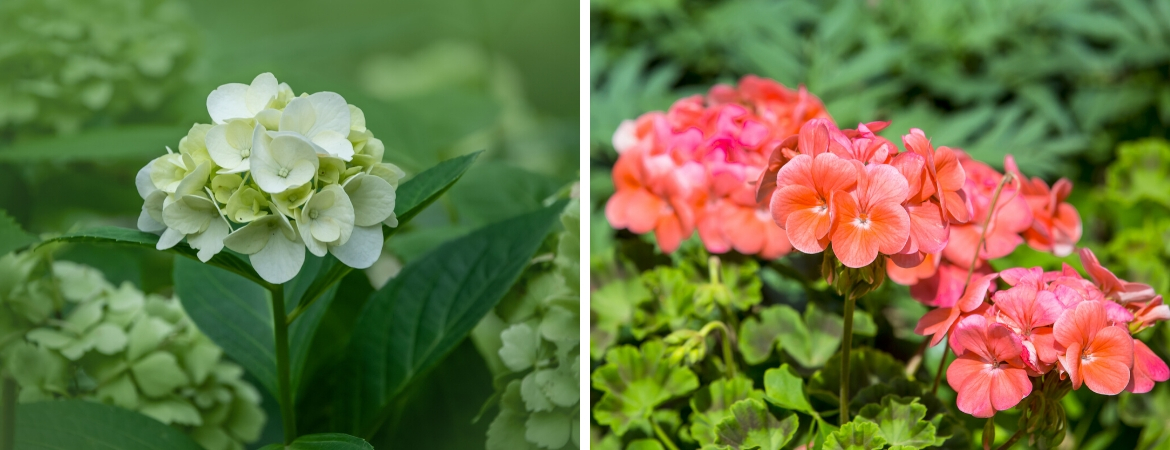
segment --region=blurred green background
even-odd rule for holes
[[[1080,245],[1091,247],[1120,277],[1152,284],[1160,293],[1170,292],[1170,147],[1165,140],[1170,133],[1170,0],[987,0],[956,2],[925,0],[591,0],[591,188],[593,193],[591,246],[593,281],[618,276],[626,265],[652,257],[645,241],[609,228],[602,210],[613,189],[609,173],[617,156],[609,141],[619,123],[651,110],[664,110],[682,96],[704,92],[715,83],[733,83],[746,73],[772,78],[792,88],[802,84],[824,101],[830,114],[843,128],[878,119],[893,121],[883,135],[896,141],[912,127],[923,129],[934,144],[960,148],[1002,170],[1004,155],[1013,154],[1025,174],[1053,182],[1064,176],[1075,183],[1071,201],[1082,215],[1085,233]],[[1067,448],[1170,448],[1170,410],[1164,400],[1170,391],[1164,384],[1147,396],[1103,397],[1080,392],[1065,399],[1072,423]],[[925,310],[910,300],[905,288],[896,288],[880,307],[887,315],[878,341],[888,343],[886,350],[907,359],[919,337],[889,328],[911,316],[911,325]],[[1075,257],[1060,259],[1022,247],[996,267],[1041,265],[1057,269],[1064,260],[1079,268]],[[1170,355],[1170,331],[1164,326],[1144,337],[1164,360]],[[1010,435],[1016,415],[1001,423]],[[976,432],[983,422],[971,421]]]
[[[0,3],[0,206],[30,233],[53,234],[99,225],[134,227],[142,202],[133,186],[136,171],[177,144],[194,122],[207,123],[206,95],[222,83],[248,83],[259,73],[270,72],[297,92],[334,91],[364,111],[369,129],[386,144],[386,161],[399,165],[409,177],[445,159],[482,149],[486,153],[445,197],[415,219],[387,244],[386,257],[365,274],[358,273],[345,282],[380,285],[403,264],[439,243],[483,225],[533,209],[579,176],[579,5],[576,1],[492,0],[379,1],[371,0],[309,1],[55,0],[6,0]],[[489,369],[473,346],[465,342],[402,407],[406,414],[378,438],[402,448],[482,448],[491,414],[472,425],[473,418],[494,390]],[[148,250],[72,245],[57,256],[99,267],[114,284],[128,279],[149,292],[170,292],[171,256]],[[280,440],[275,401],[265,398],[270,427],[260,443]],[[335,327],[347,326],[344,316],[357,309],[326,318]],[[370,289],[357,286],[354,297]]]

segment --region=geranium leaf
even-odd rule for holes
[[[281,444],[272,444],[262,447],[261,450],[372,450],[375,448],[364,440],[360,438],[340,433],[327,433],[308,435],[299,437],[290,444],[286,446]]]
[[[868,404],[860,410],[857,421],[866,421],[875,423],[879,428],[879,433],[889,445],[907,449],[920,449],[930,446],[941,445],[945,439],[936,439],[935,427],[933,423],[924,419],[928,409],[914,398],[906,398],[888,395],[882,399],[881,404]]]
[[[878,426],[871,422],[851,422],[845,424],[838,430],[828,435],[823,448],[827,450],[870,450],[883,448],[886,442],[880,435]]]
[[[666,349],[660,340],[645,342],[640,349],[632,346],[622,346],[611,349],[606,355],[606,364],[591,374],[593,387],[605,393],[593,408],[595,421],[608,426],[618,435],[623,435],[632,428],[650,430],[649,420],[656,407],[666,401],[689,393],[699,387],[699,379],[690,369],[680,366],[672,366],[668,363]]]
[[[769,412],[767,407],[762,401],[754,399],[744,399],[731,406],[731,415],[723,419],[716,428],[720,443],[730,449],[737,450],[757,449],[762,450],[779,450],[793,438],[799,425],[795,414],[789,413],[782,419],[778,420]]]
[[[777,338],[784,334],[790,337],[807,335],[807,331],[798,313],[793,309],[785,305],[776,305],[765,308],[756,316],[750,316],[741,324],[738,342],[738,346],[746,362],[753,365],[763,363],[771,356],[773,348],[777,347]]]
[[[783,364],[780,368],[770,369],[765,372],[764,382],[767,400],[783,408],[811,414],[815,414],[805,394],[803,380],[793,372],[792,368],[787,364]]]
[[[697,391],[690,400],[691,407],[693,412],[690,417],[691,424],[690,429],[691,435],[700,445],[713,444],[717,442],[716,427],[723,419],[731,414],[730,409],[732,405],[741,400],[752,398],[759,400],[764,397],[762,392],[753,388],[752,380],[742,377],[738,377],[731,379],[718,379],[706,387]]]

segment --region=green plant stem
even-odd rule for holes
[[[1012,446],[1018,442],[1024,435],[1025,429],[1021,428],[1014,433],[1005,443],[997,448],[997,450],[1008,450]]]
[[[734,359],[733,342],[734,338],[730,329],[725,323],[718,321],[714,321],[709,323],[700,330],[699,334],[705,337],[712,329],[720,329],[724,335],[722,340],[723,356],[726,370],[729,378],[734,378],[737,373],[737,366]]]
[[[839,424],[843,425],[849,421],[849,405],[850,401],[849,392],[850,370],[853,320],[854,304],[856,300],[851,292],[845,296],[844,317],[844,327],[842,339],[842,353],[840,379],[840,419]]]
[[[284,444],[290,445],[297,436],[296,427],[295,410],[292,397],[292,390],[290,372],[290,365],[288,331],[288,324],[283,293],[283,285],[275,285],[271,288],[274,331],[278,377],[278,390],[284,434]]]
[[[944,369],[946,366],[946,361],[949,354],[949,343],[944,346],[944,354],[941,356],[939,364],[932,387],[932,394],[936,394],[939,387],[943,375]]]
[[[15,423],[17,392],[18,387],[14,379],[6,375],[0,375],[3,379],[0,386],[0,450],[11,450],[15,449],[15,434],[16,430]]]
[[[670,450],[680,450],[678,446],[674,443],[653,417],[651,417],[651,423],[656,435],[663,444]]]

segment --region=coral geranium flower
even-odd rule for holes
[[[1023,356],[1026,366],[1036,372],[1046,372],[1048,365],[1055,363],[1057,358],[1052,331],[1048,326],[1054,324],[1064,309],[1053,292],[1037,289],[1037,285],[1030,283],[1021,283],[1014,287],[994,293],[993,300],[997,310],[997,322],[1006,326],[1020,337],[1026,351]]]
[[[910,232],[910,219],[907,211],[901,205],[908,193],[908,185],[905,178],[893,166],[882,164],[864,166],[855,161],[858,175],[858,188],[852,193],[838,193],[833,199],[837,225],[831,239],[833,250],[837,258],[847,267],[858,268],[871,264],[880,253],[890,255],[901,252],[905,246]]]
[[[951,332],[952,327],[960,318],[962,314],[971,313],[983,305],[988,293],[992,286],[993,281],[997,278],[998,274],[988,274],[972,280],[968,285],[960,298],[952,305],[944,306],[930,311],[921,318],[915,329],[915,333],[925,336],[932,336],[930,346],[936,345]],[[962,348],[956,340],[951,342],[957,353],[961,353]]]
[[[1156,382],[1161,382],[1170,379],[1170,367],[1162,360],[1142,341],[1134,339],[1134,360],[1131,380],[1126,388],[1127,391],[1139,394],[1149,392]]]
[[[616,192],[607,202],[605,213],[612,227],[619,229],[627,228],[632,232],[639,234],[654,231],[659,244],[663,251],[668,253],[674,251],[682,241],[693,233],[695,222],[694,210],[686,197],[670,178],[659,182],[658,186],[648,185],[645,181],[647,177],[641,167],[642,159],[636,154],[629,154],[615,164],[613,175]]]
[[[833,224],[833,205],[831,201],[834,196],[848,196],[847,190],[852,189],[857,183],[857,169],[848,161],[826,152],[813,157],[806,154],[798,155],[782,167],[777,175],[777,185],[781,187],[773,193],[770,206],[774,221],[786,231],[793,247],[803,252],[812,254],[824,251],[829,242],[831,228]]]
[[[1124,328],[1107,325],[1106,309],[1100,301],[1085,301],[1078,304],[1075,309],[1067,309],[1055,323],[1054,332],[1057,343],[1064,351],[1058,358],[1063,368],[1068,374],[1074,389],[1079,389],[1084,383],[1094,392],[1106,395],[1116,395],[1125,389],[1130,381],[1134,358],[1134,340]]]
[[[1140,302],[1149,300],[1155,297],[1155,293],[1152,287],[1143,283],[1128,282],[1119,278],[1109,270],[1101,265],[1093,252],[1087,248],[1080,248],[1079,254],[1083,267],[1107,298],[1114,299],[1121,303]]]
[[[908,150],[923,157],[925,161],[924,167],[928,176],[922,179],[919,201],[923,201],[932,196],[936,197],[950,221],[957,223],[967,223],[971,218],[966,194],[963,190],[967,177],[964,167],[959,162],[958,154],[950,148],[940,147],[936,150],[920,129],[911,129],[909,134],[903,136],[903,143]]]
[[[1031,393],[1032,385],[1021,359],[1021,347],[1019,338],[1006,327],[1000,324],[987,321],[982,315],[972,315],[965,318],[957,324],[952,337],[965,351],[947,368],[947,382],[958,393],[956,403],[959,410],[980,418],[991,417],[995,412],[1010,409]]]
[[[964,189],[972,206],[973,214],[969,223],[951,226],[948,244],[942,254],[956,264],[967,265],[977,256],[982,261],[1000,258],[1009,255],[1023,240],[1019,235],[1031,226],[1033,219],[1031,211],[1026,201],[1017,194],[1017,190],[1012,185],[1005,185],[995,205],[991,204],[994,193],[1003,176],[987,165],[970,159],[964,159],[963,166],[966,176],[966,185]],[[994,211],[985,233],[984,226],[988,213]],[[981,235],[985,238],[983,247],[979,246]]]
[[[1070,204],[1065,202],[1072,190],[1073,185],[1067,178],[1061,178],[1051,188],[1039,177],[1029,179],[1020,172],[1012,156],[1008,155],[1005,159],[1005,170],[1013,174],[1021,180],[1021,193],[1031,208],[1034,216],[1032,227],[1024,232],[1024,237],[1028,245],[1040,251],[1049,251],[1061,257],[1071,254],[1075,245],[1082,235],[1082,224],[1078,211]]]

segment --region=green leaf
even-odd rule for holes
[[[98,403],[74,400],[21,404],[17,406],[16,429],[16,450],[50,449],[91,449],[95,448],[127,450],[202,450],[199,446],[180,431],[146,416],[125,409]]]
[[[754,399],[744,399],[731,406],[731,416],[725,418],[717,425],[716,430],[721,444],[726,445],[735,450],[757,449],[762,450],[779,450],[793,438],[799,425],[796,415],[789,412],[784,419],[778,420],[769,412],[767,407],[762,401]]]
[[[824,450],[870,450],[883,448],[886,442],[879,434],[878,426],[871,422],[851,422],[845,424],[838,430],[829,435],[824,445]]]
[[[739,333],[738,346],[744,359],[748,364],[755,365],[765,362],[771,355],[773,350],[777,345],[777,338],[787,330],[795,330],[803,327],[799,314],[793,309],[784,305],[778,305],[765,308],[759,312],[758,316],[750,316],[742,322]]]
[[[98,227],[72,233],[68,233],[45,241],[41,245],[53,242],[79,242],[102,243],[147,247],[155,249],[160,236],[131,229],[116,227]],[[233,272],[262,285],[268,284],[261,279],[248,262],[228,250],[224,250],[211,258],[207,264]],[[166,251],[184,256],[197,262],[197,251],[193,249],[183,242]]]
[[[630,442],[629,446],[625,446],[625,450],[665,450],[661,443],[659,441],[652,439],[641,439]]]
[[[441,196],[460,178],[483,152],[479,151],[444,161],[401,183],[396,190],[395,211],[399,224],[396,228],[383,227],[383,235],[387,238],[401,228],[415,216]],[[322,261],[322,269],[309,275],[303,271],[292,282],[304,284],[301,278],[313,280],[303,290],[301,294],[286,301],[290,305],[294,304],[301,308],[307,308],[308,304],[314,301],[337,282],[346,276],[352,269],[336,260],[332,255],[327,255]]]
[[[563,210],[565,202],[561,201],[545,209],[484,227],[462,238],[451,241],[409,264],[391,281],[372,295],[356,324],[344,364],[339,373],[348,378],[337,393],[337,429],[356,430],[367,436],[375,432],[384,420],[390,403],[416,378],[423,375],[448,354],[499,301],[517,279]]]
[[[622,346],[611,349],[607,354],[606,364],[591,374],[593,387],[605,393],[594,407],[594,418],[600,424],[609,426],[617,435],[623,435],[632,428],[651,430],[649,419],[657,406],[670,399],[682,396],[698,388],[699,380],[689,368],[669,365],[666,350],[661,341],[654,340],[644,343],[640,350],[632,346]]]
[[[893,395],[889,395],[882,399],[881,404],[869,404],[862,408],[856,421],[874,422],[879,427],[879,433],[886,443],[892,446],[907,449],[920,449],[930,446],[941,445],[945,439],[936,439],[936,432],[934,424],[924,419],[928,409],[914,398],[902,398]]]
[[[555,194],[562,184],[559,180],[511,165],[498,162],[486,162],[479,165],[460,180],[459,184],[451,189],[447,199],[459,214],[461,220],[472,225],[480,225],[494,222],[541,208],[544,200]]]
[[[764,382],[767,400],[783,408],[811,414],[816,414],[805,395],[803,379],[798,376],[788,364],[783,364],[780,368],[770,369],[765,372]]]
[[[3,210],[0,210],[0,255],[6,254],[36,242],[39,239],[24,231],[18,223]]]
[[[590,308],[595,318],[591,322],[590,356],[594,359],[600,360],[611,345],[617,340],[621,327],[628,325],[632,321],[634,305],[649,297],[649,293],[639,278],[632,278],[612,282],[603,286],[592,293],[590,301]]]
[[[173,274],[176,294],[189,316],[200,330],[223,349],[226,355],[242,366],[272,393],[276,396],[276,365],[273,321],[269,294],[264,288],[234,273],[193,260],[179,259],[175,261]]]
[[[164,147],[168,145],[176,146],[181,138],[187,135],[189,127],[142,126],[144,127],[106,128],[83,132],[73,135],[26,141],[4,148],[0,148],[0,162],[27,163],[49,161],[58,162],[76,160],[107,161],[112,160],[130,160],[144,162],[164,154]]]
[[[396,198],[395,213],[399,221],[400,227],[440,197],[458,181],[484,151],[479,151],[444,161],[404,182],[396,190]]]
[[[151,397],[160,397],[171,393],[175,388],[189,384],[190,380],[180,366],[174,355],[165,351],[160,350],[146,356],[132,365],[130,370],[143,393]]]
[[[339,433],[328,433],[326,434],[317,434],[302,436],[293,441],[290,445],[286,446],[281,444],[272,444],[262,447],[261,450],[371,450],[375,448],[361,438]]]
[[[723,419],[731,414],[730,409],[732,405],[741,400],[750,398],[763,399],[763,393],[753,387],[752,380],[742,377],[737,377],[733,379],[720,379],[713,382],[708,386],[696,392],[692,397],[690,402],[693,413],[690,417],[691,424],[690,431],[692,437],[701,445],[714,444],[718,438],[715,431],[717,426]]]

